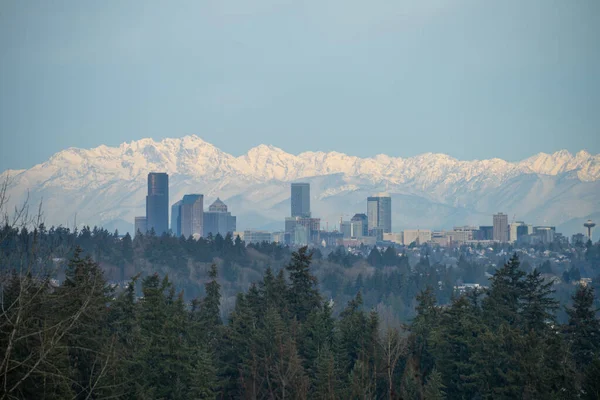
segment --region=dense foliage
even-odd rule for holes
[[[600,244],[587,243],[564,249],[559,254],[566,262],[556,263],[550,255],[539,254],[534,258],[508,245],[495,244],[482,258],[473,247],[447,249],[424,246],[408,248],[397,247],[377,248],[364,247],[351,252],[343,247],[312,249],[311,271],[318,281],[318,289],[324,299],[334,299],[332,314],[337,317],[360,290],[365,308],[376,309],[384,326],[409,322],[415,316],[417,294],[430,286],[438,304],[450,305],[456,286],[466,282],[489,286],[489,276],[516,250],[522,262],[521,269],[529,273],[535,268],[547,279],[554,279],[553,296],[562,305],[557,311],[558,322],[566,323],[569,317],[562,306],[570,306],[577,283],[581,277],[594,277],[590,285],[600,292]],[[237,237],[218,235],[197,240],[153,235],[121,236],[96,227],[72,231],[64,227],[45,228],[42,224],[36,230],[18,229],[7,227],[0,229],[0,272],[22,269],[23,265],[31,266],[34,273],[46,273],[60,282],[65,280],[66,265],[78,246],[100,265],[107,282],[124,287],[131,277],[139,275],[139,280],[156,274],[169,277],[169,281],[182,292],[186,303],[205,295],[205,285],[210,265],[216,264],[219,271],[218,281],[221,286],[221,317],[226,320],[235,307],[237,293],[248,291],[252,283],[260,281],[269,267],[275,275],[291,261],[292,249],[275,243],[246,244]],[[139,284],[134,294],[141,296]],[[600,302],[596,298],[594,307],[600,307]]]
[[[203,295],[188,302],[167,275],[136,276],[122,291],[109,286],[98,263],[77,248],[71,256],[61,285],[39,275],[13,273],[2,282],[2,321],[0,327],[0,392],[3,398],[36,399],[68,398],[181,399],[247,398],[296,399],[514,399],[594,399],[600,397],[600,322],[594,308],[594,293],[590,286],[578,286],[565,325],[556,321],[557,304],[552,295],[552,286],[535,270],[524,272],[516,255],[494,272],[489,289],[452,298],[449,305],[439,306],[432,287],[415,294],[417,315],[411,323],[401,327],[382,327],[377,311],[365,309],[360,289],[334,318],[331,302],[322,296],[312,271],[312,254],[303,247],[277,273],[269,268],[246,292],[238,292],[233,310],[225,322],[221,317],[222,288],[217,279],[219,272],[215,264],[208,268]]]

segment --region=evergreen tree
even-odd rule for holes
[[[128,263],[132,263],[134,254],[133,249],[133,242],[131,237],[129,233],[127,233],[123,238],[121,242],[122,248],[122,253],[123,257]]]
[[[554,312],[558,307],[558,302],[553,297],[554,290],[552,289],[553,281],[545,282],[538,271],[536,270],[526,275],[523,287],[522,304],[522,311],[521,311],[526,329],[536,331],[539,333],[544,333],[550,324],[556,324]]]
[[[569,321],[566,328],[568,335],[568,339],[574,359],[578,368],[582,371],[596,357],[600,355],[600,320],[596,319],[595,311],[593,307],[594,301],[594,294],[592,288],[588,286],[579,285],[576,292],[573,297],[573,307],[567,310],[569,317]]]
[[[383,266],[383,258],[380,252],[377,248],[378,247],[374,246],[369,254],[367,258],[367,262],[372,266],[376,267],[380,267]]]
[[[66,344],[69,349],[69,357],[73,382],[72,387],[77,398],[87,398],[94,390],[99,391],[98,387],[103,388],[108,388],[112,386],[110,371],[115,368],[116,358],[110,337],[107,333],[108,313],[107,305],[112,297],[112,291],[107,285],[100,267],[89,256],[82,258],[82,249],[78,247],[68,265],[65,273],[66,277],[64,284],[57,290],[56,296],[60,298],[60,307],[59,314],[64,321],[78,314],[77,322],[65,336]],[[103,395],[112,395],[111,390],[107,389]]]
[[[292,259],[286,268],[289,273],[290,283],[288,291],[288,300],[292,314],[295,315],[298,321],[304,321],[310,313],[310,312],[319,307],[321,300],[319,292],[317,288],[317,278],[310,273],[311,255],[307,253],[307,247],[302,247],[298,252],[292,253]]]
[[[201,400],[216,399],[215,386],[216,388],[216,371],[213,365],[211,357],[209,353],[199,348],[196,360],[192,373],[189,393],[190,399]]]
[[[582,398],[591,400],[594,399],[600,399],[600,357],[596,357],[586,368],[584,373],[582,385],[582,390],[583,394]]]
[[[334,400],[340,398],[339,395],[341,382],[334,358],[334,355],[328,346],[324,346],[319,351],[315,366],[316,372],[314,390],[312,394],[315,399],[328,400]]]
[[[426,383],[423,390],[423,400],[445,400],[445,395],[444,390],[445,386],[443,384],[441,375],[438,371],[434,369],[429,375]]]
[[[497,271],[491,279],[490,277],[491,284],[487,298],[484,300],[483,305],[486,315],[495,326],[505,322],[511,325],[518,325],[520,322],[520,311],[521,299],[524,295],[525,287],[524,279],[525,274],[520,268],[520,263],[517,255],[515,253],[506,264]]]

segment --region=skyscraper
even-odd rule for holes
[[[179,214],[181,229],[181,235],[187,238],[191,236],[197,238],[203,236],[203,216],[204,212],[203,207],[203,194],[189,194],[184,196],[181,202]]]
[[[148,193],[146,199],[146,210],[147,228],[149,231],[153,229],[158,236],[168,231],[168,208],[169,198],[168,175],[167,173],[148,173]]]
[[[352,217],[351,221],[352,225],[352,237],[363,237],[368,236],[368,218],[366,214],[359,213],[361,214],[356,214]]]
[[[146,234],[147,232],[147,221],[145,216],[136,216],[134,220],[134,230],[135,228],[134,236],[138,234],[138,233],[142,234]]]
[[[391,214],[391,196],[387,193],[379,193],[367,198],[367,208],[368,228],[369,232],[376,231],[384,233],[389,233],[392,231]]]
[[[501,242],[508,242],[509,238],[509,233],[508,218],[507,214],[499,213],[493,215],[493,240]]]
[[[181,236],[181,228],[180,211],[180,207],[182,203],[182,201],[180,200],[171,206],[171,224],[170,228],[172,233],[175,237],[177,237]]]
[[[203,230],[205,238],[211,233],[214,237],[218,234],[224,237],[229,233],[233,234],[236,230],[236,217],[231,215],[228,211],[227,205],[218,198],[209,206],[209,211],[204,213]]]
[[[310,209],[310,183],[291,183],[291,216],[294,217],[310,218],[311,214]]]

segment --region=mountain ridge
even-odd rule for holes
[[[219,196],[226,201],[231,198],[230,208],[243,221],[244,212],[258,221],[261,214],[265,217],[265,226],[271,226],[278,220],[282,221],[288,210],[277,204],[289,201],[289,182],[302,179],[312,183],[313,214],[335,221],[334,211],[352,212],[352,207],[359,207],[369,193],[388,189],[401,203],[417,207],[411,195],[430,207],[430,216],[423,208],[423,215],[410,216],[410,210],[395,209],[394,216],[400,224],[431,220],[444,226],[431,226],[444,229],[449,224],[462,224],[459,215],[474,223],[484,215],[503,210],[503,204],[488,196],[495,193],[509,203],[504,211],[521,217],[552,215],[556,225],[597,212],[600,208],[600,157],[583,150],[573,154],[563,149],[551,154],[539,153],[520,161],[510,162],[498,158],[465,161],[440,153],[426,153],[409,158],[393,157],[383,154],[363,158],[336,152],[308,151],[294,155],[274,146],[261,144],[236,157],[223,151],[195,135],[178,138],[169,138],[158,141],[149,138],[123,143],[115,147],[102,145],[91,149],[68,148],[55,154],[45,162],[24,170],[6,170],[1,175],[11,175],[10,195],[13,205],[24,200],[29,192],[31,201],[43,199],[50,224],[64,224],[77,208],[78,220],[91,225],[117,224],[128,231],[134,215],[143,215],[146,175],[153,171],[168,172],[171,177],[171,204],[179,196],[190,191],[204,193],[207,201]],[[510,198],[524,198],[528,204],[513,204]],[[568,191],[579,191],[584,200],[573,198]],[[555,198],[555,204],[546,204],[544,198]],[[568,199],[577,205],[571,207],[560,199]],[[270,203],[275,197],[279,203]],[[333,203],[320,205],[319,201]],[[400,225],[395,230],[408,227]]]

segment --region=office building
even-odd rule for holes
[[[310,209],[310,183],[291,183],[291,216],[294,217],[306,218],[310,218],[311,214]]]
[[[181,229],[181,235],[187,238],[191,236],[194,238],[198,238],[203,236],[203,218],[204,214],[203,205],[203,194],[189,194],[184,196],[181,202],[179,214]]]
[[[447,236],[447,232],[443,231],[433,231],[431,237],[431,242],[436,244],[442,247],[447,247],[451,245],[452,241],[452,237]]]
[[[284,244],[286,243],[285,232],[281,231],[277,231],[279,232],[274,232],[271,234],[271,238],[273,242],[277,243]]]
[[[471,241],[477,236],[478,228],[470,226],[464,226],[460,227],[454,227],[452,231],[444,233],[447,239],[447,245],[461,245]]]
[[[174,236],[177,237],[181,236],[181,228],[180,211],[180,207],[182,203],[182,201],[180,200],[171,206],[171,231]]]
[[[243,239],[246,244],[255,243],[253,244],[259,243],[266,242],[270,243],[272,239],[271,233],[266,231],[259,231],[247,230],[243,232]]]
[[[153,230],[158,235],[168,232],[169,195],[168,178],[168,173],[148,173],[148,190],[146,200],[146,208],[147,230],[149,231]]]
[[[321,246],[328,247],[336,247],[344,244],[344,239],[342,233],[337,231],[330,232],[326,231],[322,231],[318,234],[321,241]]]
[[[368,236],[368,218],[366,214],[360,213],[361,214],[356,214],[351,218],[352,232],[352,237],[361,237]]]
[[[384,233],[383,236],[383,241],[388,241],[397,244],[403,244],[404,240],[402,231],[399,233]]]
[[[308,243],[312,243],[316,241],[319,237],[320,225],[320,218],[291,217],[285,218],[285,227],[284,232],[290,234],[291,243],[299,245],[302,243],[296,243],[295,240],[296,235],[295,232],[297,226],[301,226],[306,228],[308,233]],[[300,235],[304,234],[305,230],[301,230]]]
[[[483,241],[489,241],[493,240],[493,226],[479,226],[479,229],[474,240]]]
[[[375,231],[381,230],[381,237],[383,233],[392,233],[391,212],[391,197],[386,193],[380,193],[367,198],[367,208],[368,228],[370,236],[376,236]]]
[[[209,211],[204,213],[203,228],[204,236],[207,237],[210,235],[215,236],[219,234],[224,237],[229,233],[236,231],[236,217],[231,215],[226,204],[218,198],[209,207]]]
[[[508,220],[508,216],[503,213],[493,214],[493,240],[501,242],[508,242],[509,238]]]
[[[409,245],[413,243],[419,245],[431,241],[432,237],[432,233],[431,230],[420,230],[403,230],[403,240],[404,245]]]
[[[147,224],[146,217],[144,216],[136,216],[134,222],[134,227],[135,231],[134,232],[134,236],[138,234],[138,233],[145,234],[146,234],[147,230]]]
[[[458,243],[463,244],[469,241],[476,240],[478,234],[479,228],[475,226],[458,226],[453,228],[453,230],[450,234],[453,243]]]
[[[517,221],[510,224],[509,229],[510,233],[509,234],[509,241],[512,243],[518,242],[519,238],[533,233],[533,229],[532,225],[528,225],[521,221]]]
[[[578,243],[580,244],[584,244],[587,243],[588,239],[589,238],[585,235],[581,233],[577,233],[577,234],[572,235],[572,238],[571,243],[574,245]]]
[[[537,237],[541,243],[548,244],[554,242],[555,236],[555,227],[547,226],[537,226],[533,228],[533,236]]]
[[[341,219],[340,223],[340,227],[339,231],[342,233],[344,238],[349,238],[354,237],[352,234],[352,228],[351,221],[342,221]]]

